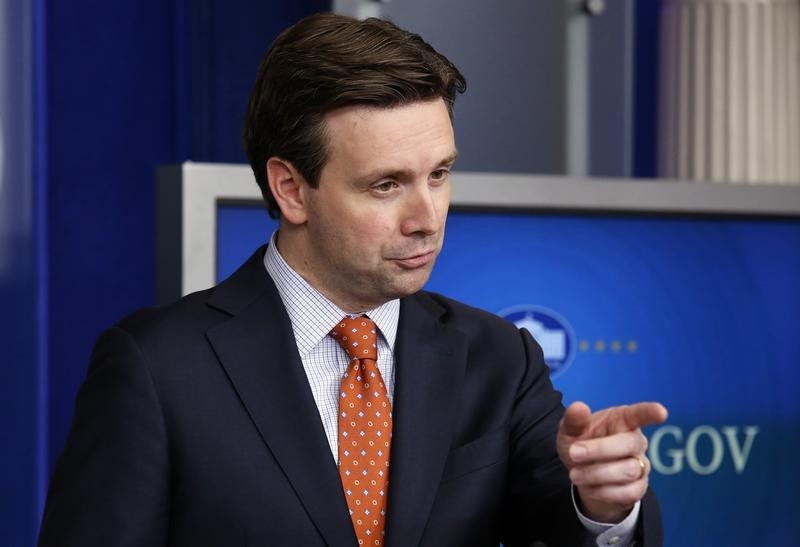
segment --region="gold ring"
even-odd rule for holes
[[[639,463],[640,467],[640,474],[637,480],[640,480],[644,478],[646,473],[646,465],[644,461],[641,457],[635,456],[634,455],[634,459]]]

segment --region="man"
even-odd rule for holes
[[[356,545],[529,545],[538,540],[550,545],[661,543],[658,507],[647,487],[646,441],[638,428],[666,419],[664,408],[652,402],[593,413],[579,403],[564,411],[533,338],[497,317],[422,290],[442,245],[450,192],[450,171],[456,158],[451,116],[455,95],[466,87],[456,67],[418,37],[382,21],[318,14],[284,31],[264,57],[248,109],[244,143],[269,210],[280,217],[279,232],[232,276],[213,289],[188,296],[172,306],[135,313],[100,337],[77,401],[74,425],[52,480],[40,538],[41,546]]]

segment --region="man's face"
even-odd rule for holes
[[[428,278],[442,246],[450,195],[450,169],[456,157],[453,130],[445,103],[438,99],[388,109],[360,106],[346,107],[327,114],[328,160],[321,172],[317,190],[302,184],[306,205],[306,223],[300,247],[301,261],[293,265],[303,277],[345,311],[356,312],[372,308],[392,299],[408,295],[420,290]]]

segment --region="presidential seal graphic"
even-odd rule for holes
[[[512,322],[519,328],[526,328],[542,348],[545,361],[551,372],[551,377],[555,377],[563,373],[571,364],[574,356],[576,344],[574,332],[565,319],[552,310],[538,306],[526,305],[521,305],[503,309],[498,315]]]

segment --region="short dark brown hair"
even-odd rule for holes
[[[406,31],[387,21],[372,18],[361,21],[350,17],[327,13],[307,17],[281,33],[266,53],[260,65],[256,82],[249,100],[243,135],[244,148],[271,216],[277,218],[279,209],[267,183],[266,162],[271,157],[278,157],[291,163],[313,188],[317,186],[320,173],[327,159],[324,116],[339,107],[360,104],[389,108],[419,101],[443,98],[451,115],[456,93],[466,90],[465,79],[454,65],[416,34]]]

